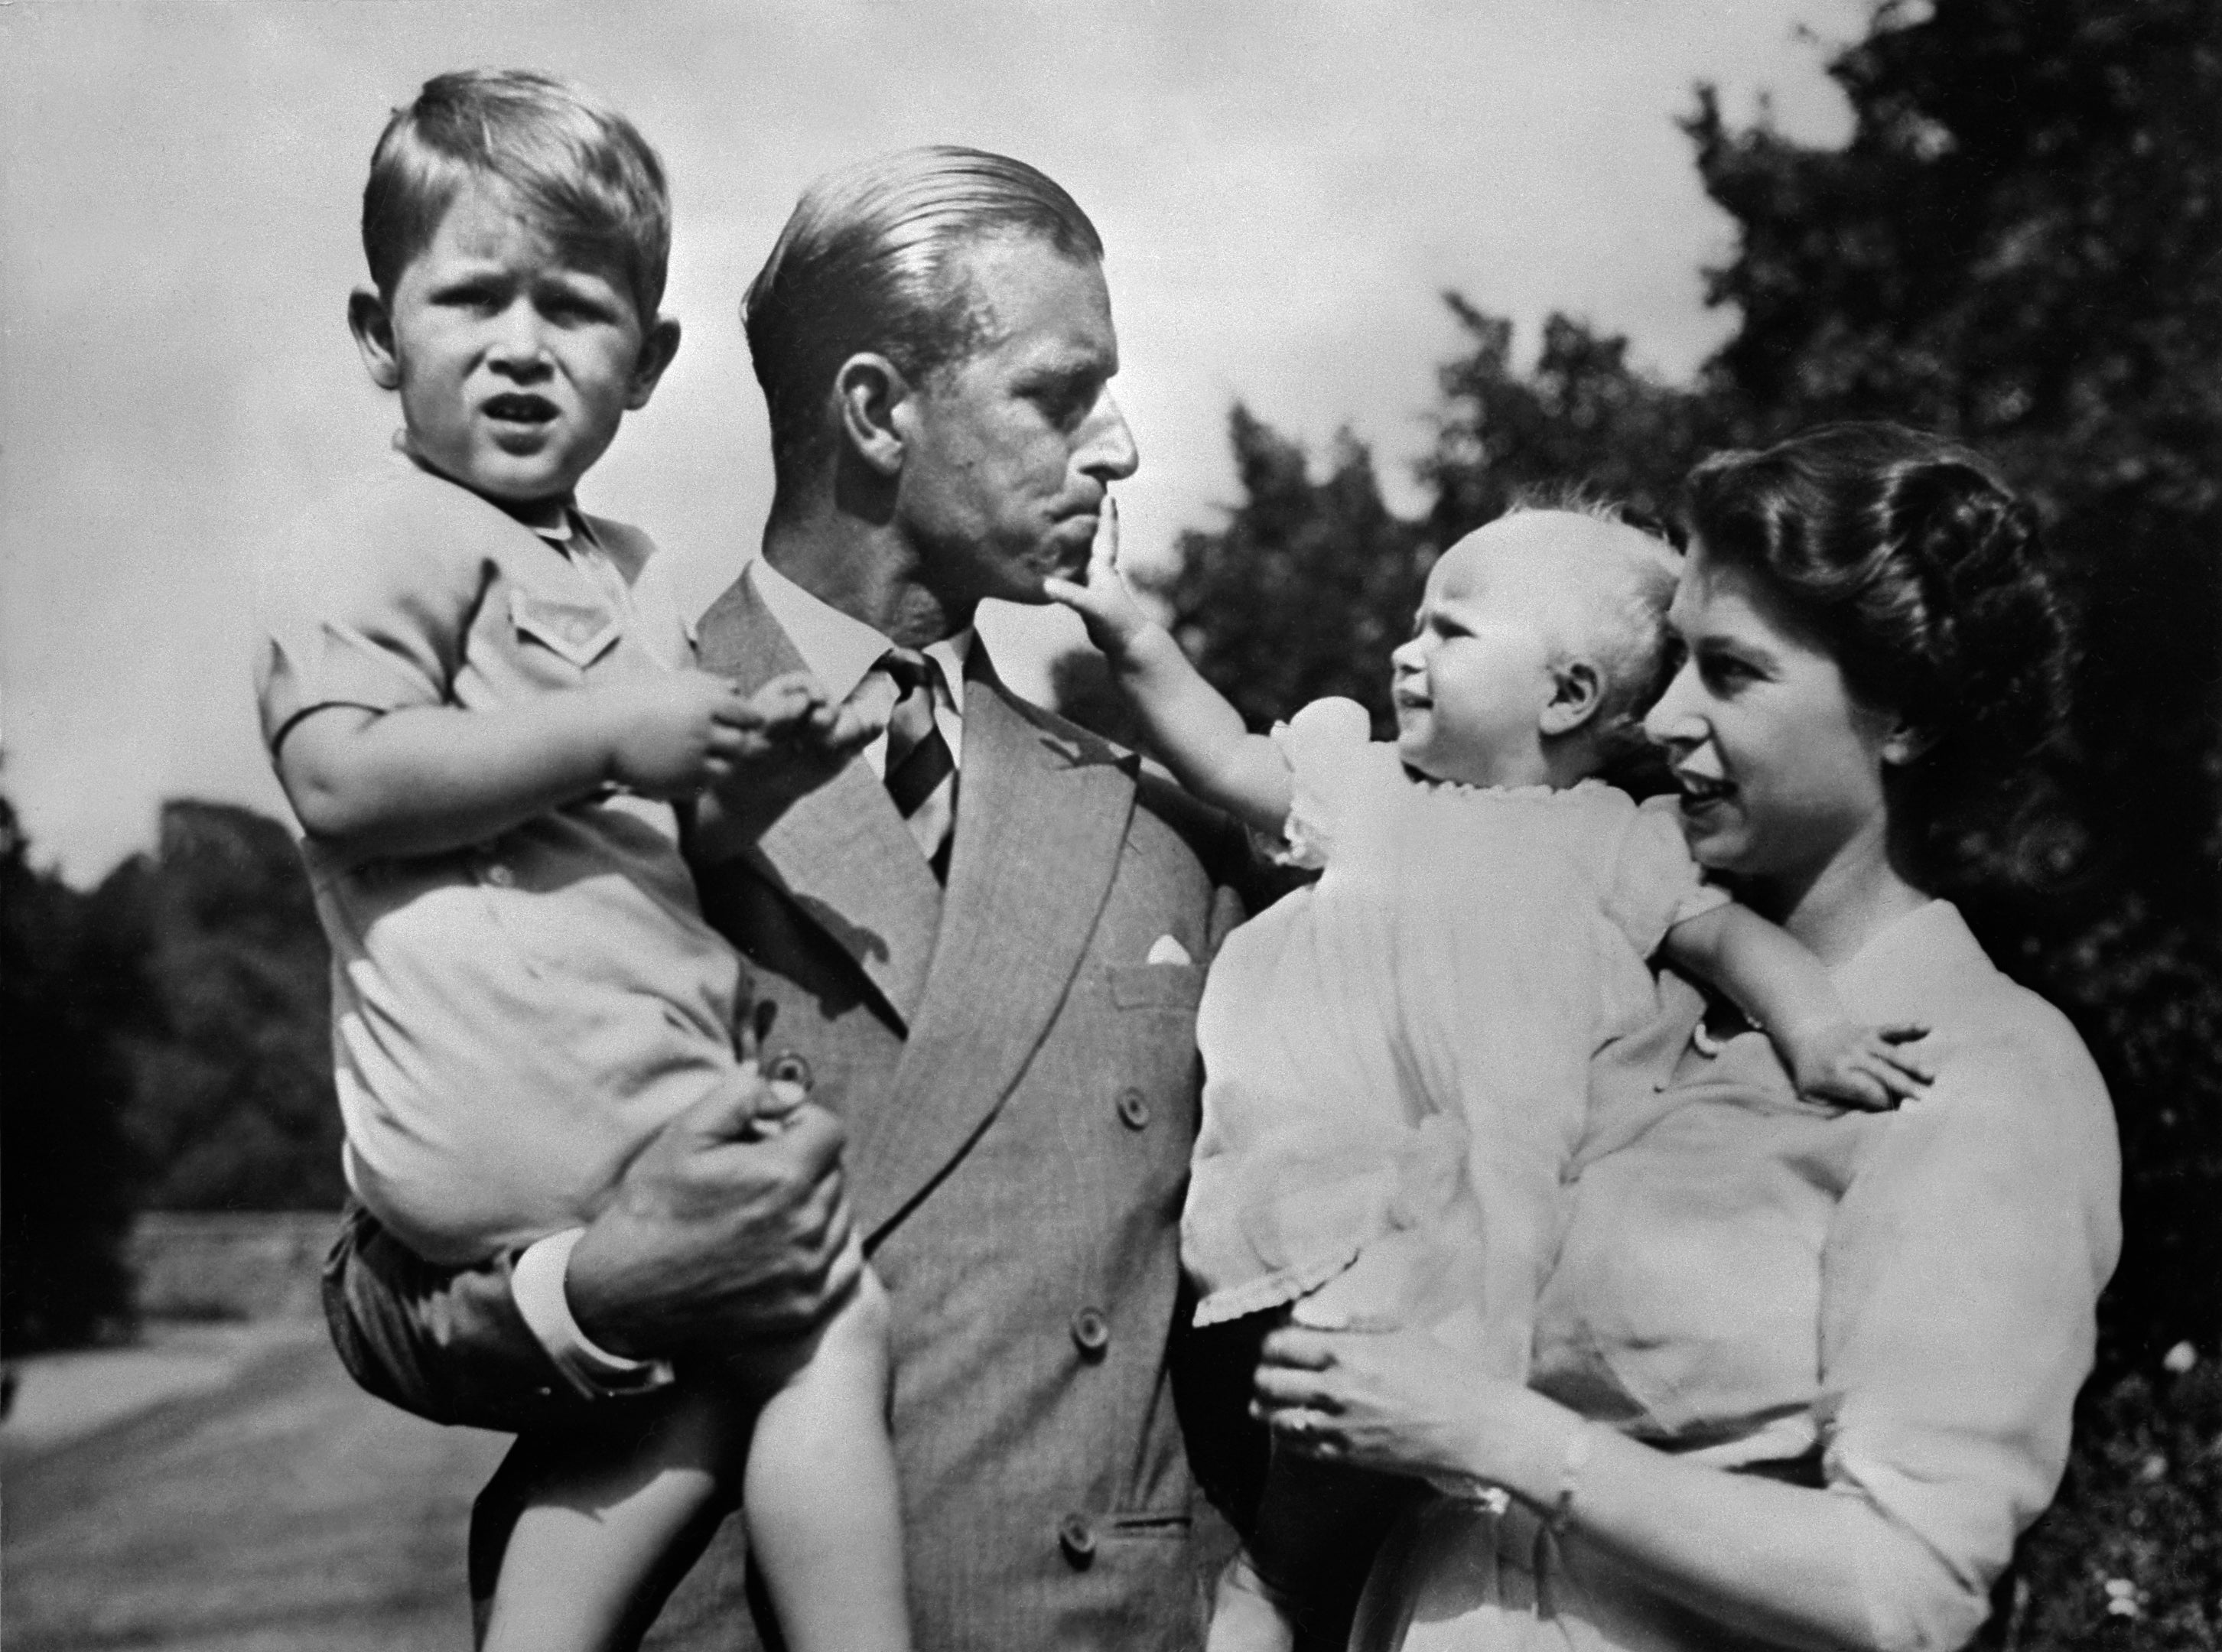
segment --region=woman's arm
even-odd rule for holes
[[[1257,1382],[1260,1413],[1283,1442],[1325,1460],[1503,1486],[1550,1517],[1564,1505],[1566,1530],[1655,1590],[1721,1624],[1785,1647],[1820,1650],[1901,1645],[1871,1614],[1869,1580],[1887,1580],[1896,1591],[1955,1592],[1950,1577],[1933,1552],[1865,1501],[1685,1462],[1623,1436],[1508,1380],[1477,1378],[1467,1365],[1425,1333],[1323,1332],[1290,1326],[1267,1338]]]
[[[1669,962],[1722,990],[1769,1035],[1803,1094],[1810,1098],[1880,1110],[1919,1094],[1934,1076],[1926,1060],[1903,1046],[1927,1036],[1928,1027],[1908,1022],[1874,1027],[1854,1019],[1817,956],[1787,933],[1736,902],[1726,902],[1676,924],[1667,931],[1660,948]]]

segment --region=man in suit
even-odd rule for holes
[[[761,557],[702,619],[702,663],[750,686],[797,667],[894,705],[888,736],[757,833],[706,822],[691,845],[706,914],[743,953],[762,1015],[766,1075],[809,1087],[811,1104],[773,1139],[745,1142],[741,1119],[689,1115],[637,1161],[611,1208],[592,1225],[460,1274],[425,1266],[355,1212],[328,1266],[327,1298],[341,1351],[366,1387],[434,1419],[512,1428],[625,1422],[654,1400],[664,1355],[732,1351],[808,1327],[848,1284],[841,1258],[852,1221],[892,1297],[894,1435],[903,1483],[913,1616],[920,1648],[1177,1648],[1201,1643],[1207,1580],[1225,1542],[1197,1494],[1173,1400],[1171,1350],[1183,1319],[1176,1232],[1197,1106],[1193,1018],[1205,962],[1241,909],[1230,883],[1246,863],[1239,835],[1117,749],[1006,690],[971,628],[982,599],[1041,602],[1043,578],[1083,568],[1111,485],[1133,474],[1138,453],[1108,386],[1119,365],[1096,231],[1062,188],[1019,161],[937,147],[837,171],[806,192],[744,305],[752,355],[770,406],[777,485]],[[656,1643],[709,1648],[745,1643],[737,1522],[728,1522],[662,1617]],[[500,1479],[482,1500],[474,1542],[480,1572],[502,1533]]]

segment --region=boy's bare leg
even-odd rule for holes
[[[508,1536],[481,1645],[484,1652],[617,1652],[634,1645],[655,1605],[675,1580],[674,1556],[694,1548],[702,1523],[725,1495],[746,1441],[750,1408],[710,1389],[694,1387],[646,1414],[643,1427],[524,1442],[502,1471],[523,1480],[518,1512]]]
[[[633,1645],[729,1492],[739,1462],[750,1543],[789,1652],[910,1652],[899,1498],[887,1424],[887,1306],[882,1287],[867,1269],[855,1291],[813,1335],[775,1350],[751,1350],[750,1374],[783,1381],[758,1410],[743,1394],[697,1385],[666,1402],[641,1429],[531,1445],[524,1462],[504,1465],[524,1483],[499,1567],[481,1652],[624,1652]]]
[[[886,1414],[888,1385],[886,1297],[876,1276],[867,1268],[854,1292],[818,1332],[810,1360],[765,1403],[747,1459],[744,1498],[748,1536],[790,1652],[907,1652],[910,1649],[899,1493]]]

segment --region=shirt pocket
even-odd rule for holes
[[[1112,1002],[1120,1009],[1153,1008],[1192,1012],[1200,1002],[1205,971],[1197,964],[1165,963],[1108,966],[1106,970]]]
[[[582,674],[614,647],[623,631],[618,619],[599,606],[536,595],[513,588],[510,594],[510,617],[522,651],[528,644],[549,651]]]

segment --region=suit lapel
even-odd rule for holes
[[[1119,862],[1134,801],[1133,760],[1093,737],[1051,725],[996,683],[982,662],[968,686],[951,877],[932,969],[887,1104],[853,1123],[856,1145],[852,1184],[864,1233],[872,1236],[894,1219],[957,1159],[995,1113],[1042,1040],[1083,957]]]
[[[920,1012],[941,918],[943,893],[882,785],[861,760],[850,762],[830,782],[801,798],[753,845],[720,845],[713,829],[700,834],[692,846],[698,875],[714,876],[717,865],[736,856],[776,888],[854,960],[890,1009],[908,1027]],[[734,583],[703,617],[700,627],[702,665],[754,689],[777,675],[805,668],[801,657],[745,576]]]

